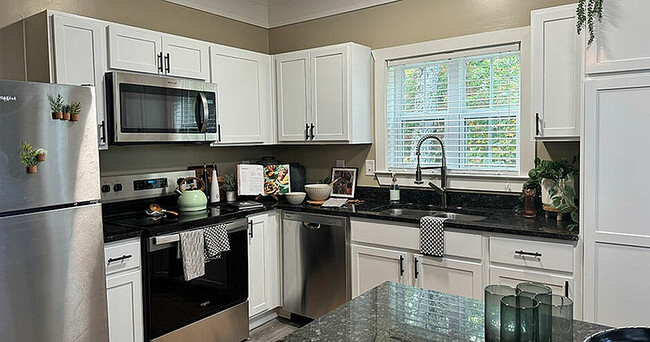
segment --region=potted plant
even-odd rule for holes
[[[576,205],[576,192],[574,186],[574,174],[568,174],[565,178],[558,180],[554,187],[553,186],[550,190],[552,204],[551,205],[558,210],[560,214],[565,214],[570,213],[573,223],[569,224],[568,227],[571,231],[579,226],[579,209]]]
[[[67,105],[63,106],[63,116],[62,120],[67,121],[68,119],[69,121],[71,116],[70,111],[71,106],[70,105]]]
[[[57,94],[56,98],[50,97],[49,100],[52,112],[52,115],[53,119],[63,119],[63,109],[64,103],[61,94]]]
[[[20,157],[21,163],[25,165],[28,173],[37,173],[37,167],[38,163],[37,156],[36,152],[31,145],[26,142],[22,142],[20,149]]]
[[[45,158],[48,152],[47,150],[43,148],[38,148],[40,149],[35,150],[36,158],[38,162],[44,162],[45,160]]]
[[[236,193],[237,185],[236,178],[234,174],[224,174],[223,177],[223,184],[222,188],[226,193],[226,201],[229,202],[235,202],[236,200]]]
[[[564,159],[555,161],[547,160],[542,160],[536,157],[535,162],[535,167],[528,172],[529,178],[524,184],[524,189],[535,189],[539,195],[541,194],[543,204],[548,205],[552,205],[551,200],[550,189],[555,185],[558,180],[567,178],[565,177],[570,174],[574,176],[578,174],[578,170],[574,165],[576,161],[574,157],[574,162],[569,162]],[[572,186],[574,184],[568,184]]]
[[[79,120],[79,115],[81,111],[81,103],[79,102],[73,102],[70,106],[70,116],[71,114],[70,121],[71,121],[75,122]]]

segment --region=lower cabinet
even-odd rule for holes
[[[249,317],[253,317],[277,308],[280,304],[280,277],[279,230],[278,219],[276,213],[265,213],[248,217],[249,243]]]
[[[106,282],[107,290],[107,303],[109,330],[109,341],[114,342],[144,342],[143,319],[143,304],[142,277],[140,261],[140,242],[138,238],[105,244],[105,265],[107,272]]]
[[[522,282],[530,281],[544,284],[550,287],[553,291],[553,293],[571,298],[575,298],[574,294],[573,277],[556,275],[543,272],[538,272],[526,270],[513,269],[496,266],[490,266],[490,284],[499,284],[508,285],[513,287]]]
[[[482,272],[483,267],[480,262],[475,262],[459,260],[455,260],[450,258],[435,258],[429,257],[419,254],[413,254],[414,273],[413,278],[416,286],[427,289],[471,298],[479,299],[483,299],[483,285]]]
[[[352,296],[355,297],[369,290],[386,281],[400,282],[406,284],[405,279],[409,279],[406,273],[408,266],[407,253],[395,250],[362,246],[351,243],[351,255],[352,263],[351,267],[352,277]]]

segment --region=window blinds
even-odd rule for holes
[[[415,168],[416,160],[415,150],[418,141],[424,134],[438,134],[445,143],[449,170],[489,173],[511,173],[519,171],[520,109],[520,61],[519,44],[508,45],[452,52],[388,62],[387,93],[387,104],[388,166],[391,171]],[[423,147],[421,157],[422,165],[439,165],[441,161],[440,147],[433,141],[427,141]]]

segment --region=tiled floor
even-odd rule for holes
[[[281,318],[277,318],[263,325],[256,328],[250,332],[248,341],[255,342],[273,342],[278,341],[296,330],[300,328],[300,325],[291,321]]]

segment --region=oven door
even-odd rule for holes
[[[184,282],[182,262],[177,256],[178,242],[170,242],[174,235],[148,238],[146,259],[147,273],[146,278],[147,288],[145,297],[147,328],[149,338],[154,339],[168,333],[247,301],[248,293],[248,245],[246,221],[227,224],[228,233],[231,250],[222,253],[221,258],[208,262],[205,266],[205,276]]]
[[[216,84],[208,83],[202,81],[182,79],[118,72],[113,72],[109,78],[112,82],[113,132],[114,142],[121,143],[146,142],[211,142],[217,140],[217,93]]]

